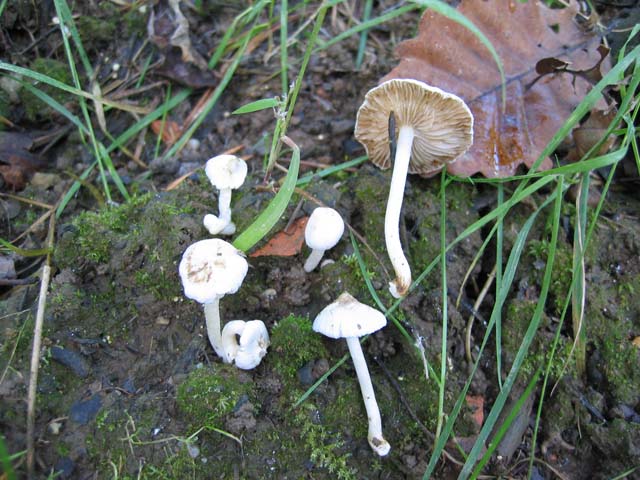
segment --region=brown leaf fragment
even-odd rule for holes
[[[28,151],[33,145],[33,140],[29,135],[13,132],[0,132],[0,174],[3,178],[5,183],[10,190],[17,191],[24,189],[27,183],[35,171],[43,166],[44,162],[39,156],[33,154]]]
[[[171,146],[176,142],[182,133],[182,129],[177,122],[169,120],[163,122],[162,120],[156,120],[151,123],[151,128],[155,135],[161,135],[162,140],[166,145]]]
[[[616,110],[613,108],[607,111],[599,110],[593,110],[586,121],[581,125],[573,130],[573,136],[578,157],[579,158],[583,157],[586,153],[600,141],[616,115]],[[615,142],[616,136],[610,135],[593,155],[602,155],[608,152]]]
[[[589,90],[591,84],[581,76],[551,73],[533,82],[540,75],[535,68],[541,60],[552,58],[541,65],[543,69],[562,63],[571,65],[574,70],[591,69],[603,59],[598,51],[599,38],[581,29],[574,21],[576,11],[573,5],[563,9],[549,9],[540,2],[531,0],[524,3],[513,0],[463,0],[457,9],[488,37],[502,61],[506,78],[506,110],[502,112],[501,81],[496,64],[485,46],[466,28],[428,9],[421,20],[417,37],[403,42],[396,49],[401,61],[382,81],[394,78],[414,78],[456,94],[466,101],[474,115],[474,144],[469,151],[447,167],[450,173],[467,177],[479,172],[488,177],[505,177],[515,174],[519,165],[532,166],[549,141]],[[539,168],[548,169],[553,165],[547,157]]]
[[[250,257],[269,256],[293,256],[299,254],[304,243],[305,235],[305,228],[308,221],[309,217],[305,216],[297,219],[286,229],[275,234],[265,245],[249,255]]]

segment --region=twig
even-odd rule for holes
[[[474,304],[472,313],[469,318],[466,328],[465,337],[465,352],[468,363],[473,364],[473,358],[471,352],[471,335],[474,321],[476,314],[496,276],[496,266],[495,264],[487,279]]]
[[[35,413],[36,394],[40,355],[43,325],[47,294],[50,280],[51,268],[51,253],[49,253],[46,258],[42,273],[34,330],[27,401],[27,453],[26,457],[27,467],[27,476],[29,480],[34,479],[35,441]],[[49,229],[46,243],[48,248],[52,249],[53,245],[55,225],[55,215],[51,215],[49,222]]]

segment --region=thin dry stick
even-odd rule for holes
[[[28,480],[34,479],[35,441],[35,413],[36,394],[43,324],[46,300],[50,280],[51,268],[51,254],[48,253],[43,267],[34,330],[27,401],[27,456],[26,454]],[[51,214],[49,224],[49,229],[46,243],[48,248],[53,249],[53,244],[55,221],[55,216]]]
[[[465,352],[467,360],[470,364],[473,363],[473,358],[471,352],[471,336],[475,315],[483,301],[488,291],[496,276],[496,266],[495,264],[487,279],[473,307],[473,312],[470,316],[466,327],[465,338]]]

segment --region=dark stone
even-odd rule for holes
[[[61,457],[56,463],[54,467],[55,478],[60,479],[65,479],[70,478],[73,473],[75,469],[75,463],[68,457]]]
[[[73,404],[70,410],[70,419],[75,422],[84,425],[90,422],[96,416],[102,405],[102,400],[99,394],[95,394],[87,400],[77,402]]]
[[[76,352],[57,346],[53,346],[50,350],[52,359],[71,369],[73,373],[82,378],[84,378],[88,376],[90,372],[90,367],[82,356]]]

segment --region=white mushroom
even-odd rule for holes
[[[222,331],[222,343],[225,354],[224,359],[226,363],[234,363],[239,369],[249,370],[258,366],[265,355],[270,342],[268,332],[264,323],[259,320],[246,321],[238,320],[234,320],[227,323]]]
[[[345,338],[353,361],[360,386],[368,418],[368,441],[371,447],[378,455],[383,456],[388,454],[390,450],[390,445],[384,438],[382,434],[382,426],[380,414],[369,373],[359,340],[359,337],[372,333],[384,327],[387,322],[386,318],[382,313],[375,309],[359,302],[349,294],[345,292],[334,302],[321,311],[314,320],[313,330],[331,338]]]
[[[389,117],[394,114],[397,131],[392,132],[398,138],[385,220],[385,238],[389,256],[397,277],[388,287],[395,298],[405,296],[411,283],[411,269],[401,247],[399,232],[399,223],[407,174],[413,172],[427,177],[441,170],[445,164],[453,161],[471,146],[473,139],[473,116],[463,100],[456,96],[416,80],[406,79],[391,79],[368,91],[358,112],[355,131],[355,138],[363,144],[371,161],[380,168],[387,169],[391,164],[389,142]]]
[[[224,295],[236,292],[242,284],[248,269],[248,264],[242,253],[230,244],[220,239],[207,239],[195,243],[189,246],[184,253],[179,266],[179,272],[186,296],[204,305],[205,317],[208,337],[211,344],[218,355],[224,358],[224,350],[222,345],[219,306],[219,301]]]
[[[219,215],[208,214],[204,216],[203,224],[212,235],[220,234],[227,235],[232,235],[235,231],[236,227],[231,220],[231,193],[233,189],[237,189],[243,184],[247,174],[247,163],[242,159],[233,155],[225,155],[227,154],[214,157],[208,160],[205,167],[205,172],[213,186],[219,190],[218,204],[219,210]]]
[[[308,247],[312,249],[311,253],[304,265],[304,270],[309,273],[316,268],[323,256],[325,251],[335,246],[340,239],[344,231],[344,221],[338,212],[332,208],[322,207],[318,207],[312,213],[307,223],[305,230],[305,241]]]

